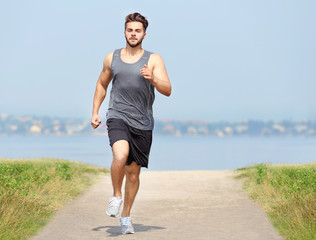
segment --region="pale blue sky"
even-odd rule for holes
[[[149,21],[147,36],[143,43],[143,48],[161,55],[164,61],[173,86],[172,96],[168,98],[157,94],[154,106],[155,119],[204,119],[212,121],[229,120],[237,121],[245,119],[265,120],[296,120],[305,119],[316,120],[316,1],[264,0],[176,1],[99,1],[25,1],[2,1],[0,12],[1,37],[0,42],[0,113],[46,115],[50,116],[90,118],[95,87],[105,55],[111,51],[125,46],[124,29],[124,19],[127,14],[137,11],[147,17]],[[100,115],[104,120],[109,98],[107,96],[100,110]]]

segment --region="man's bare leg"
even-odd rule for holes
[[[113,190],[113,196],[116,197],[122,197],[121,186],[122,188],[122,182],[124,177],[125,171],[125,166],[129,153],[129,143],[125,140],[120,140],[116,142],[112,145],[113,159],[111,166],[111,175]]]
[[[140,184],[139,178],[141,167],[142,166],[138,165],[134,162],[132,162],[129,166],[125,166],[126,179],[125,190],[124,203],[124,207],[121,216],[124,217],[129,217],[130,215],[131,208],[139,188],[139,184]]]

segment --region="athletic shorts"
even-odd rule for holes
[[[137,165],[142,165],[140,166],[148,168],[148,164],[149,156],[150,151],[152,142],[152,130],[142,130],[134,128],[130,126],[120,119],[110,118],[106,122],[108,129],[108,135],[111,148],[115,142],[119,140],[124,140],[128,141],[129,145],[129,155],[127,160],[126,165],[130,165],[134,160]]]

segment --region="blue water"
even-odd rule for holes
[[[305,163],[316,162],[316,139],[306,138],[243,138],[239,137],[231,138],[201,137],[184,137],[154,136],[149,163],[149,170],[216,170],[233,169],[263,162],[272,164],[283,163]],[[97,165],[109,168],[111,164],[112,154],[107,137],[101,136],[0,136],[0,157],[7,158],[27,158],[50,157],[74,160]]]

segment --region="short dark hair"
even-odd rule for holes
[[[148,22],[146,18],[139,13],[137,12],[130,14],[126,16],[125,21],[126,19],[125,24],[125,28],[126,30],[126,26],[128,22],[132,22],[134,21],[141,22],[143,25],[144,31],[145,33],[148,26]]]

